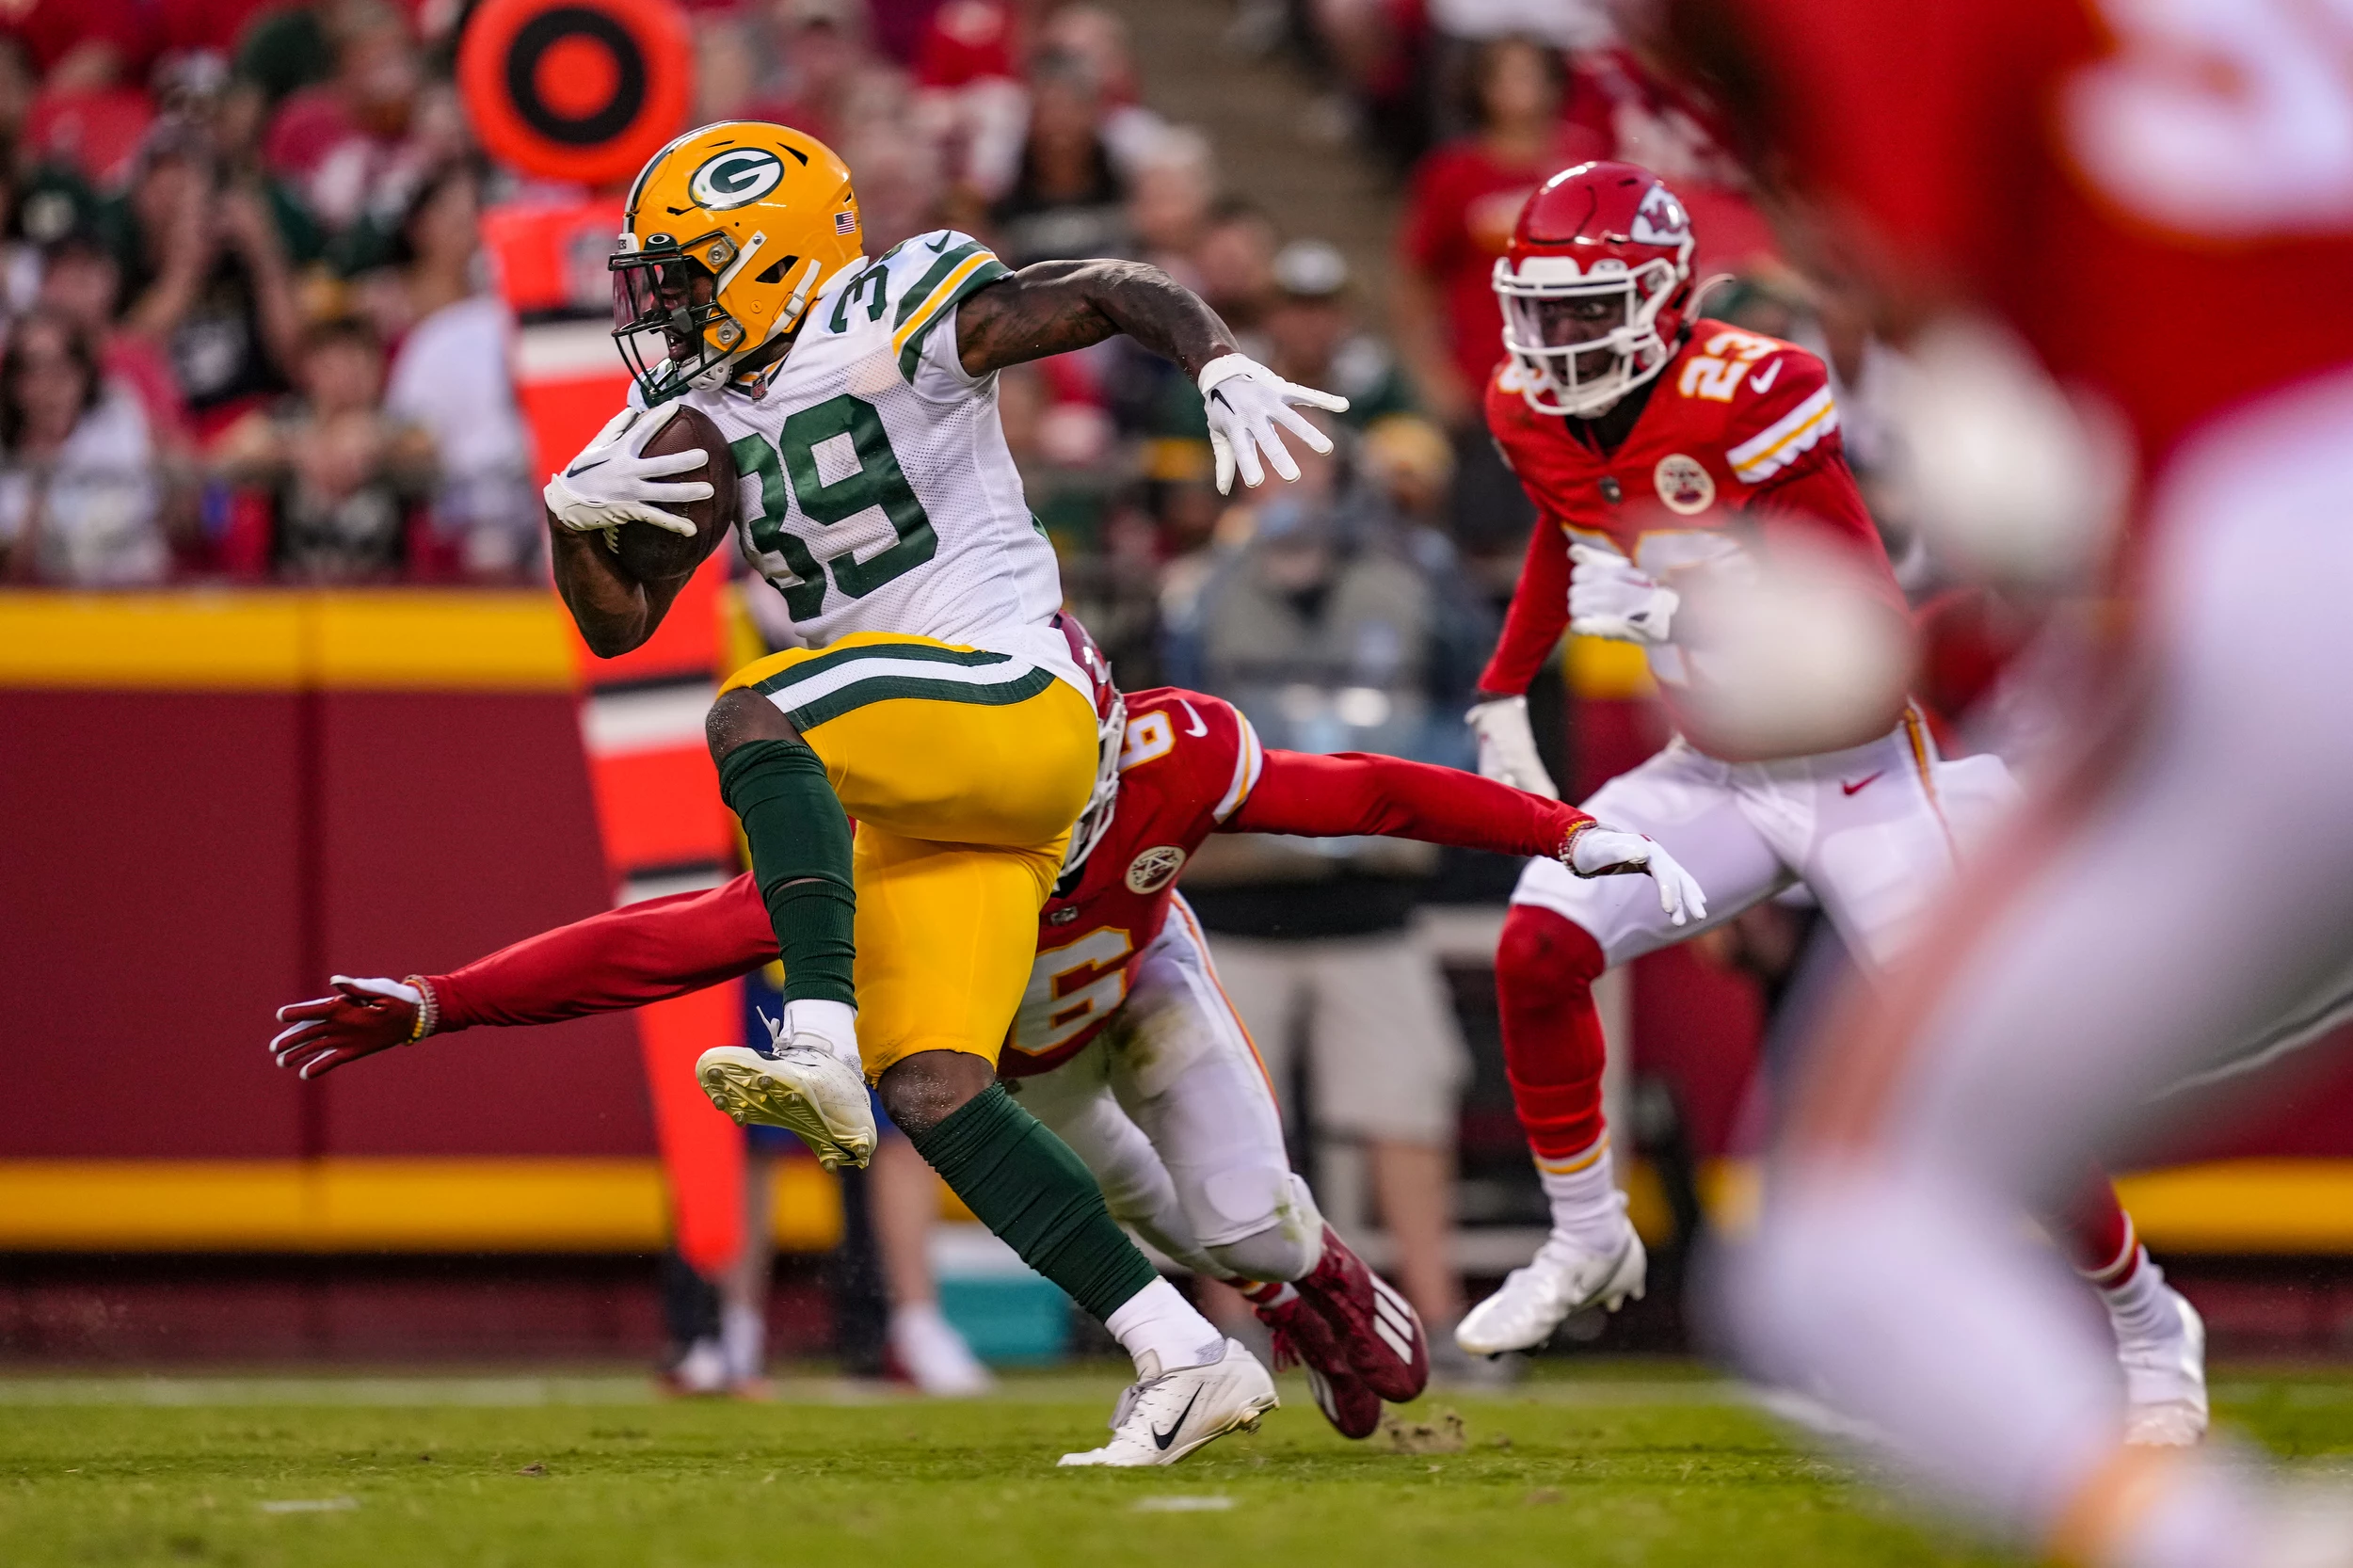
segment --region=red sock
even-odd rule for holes
[[[1591,987],[1606,968],[1601,949],[1592,936],[1565,917],[1537,906],[1514,904],[1509,910],[1497,950],[1497,978],[1505,1062],[1517,1113],[1539,1162],[1568,1160],[1592,1149],[1603,1134],[1601,1089],[1606,1047]]]
[[[2137,1272],[2143,1256],[2133,1222],[2121,1207],[2111,1182],[2104,1174],[2096,1173],[2085,1185],[2072,1209],[2052,1226],[2054,1238],[2075,1269],[2099,1288],[2110,1289],[2127,1283]]]

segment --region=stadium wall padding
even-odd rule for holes
[[[638,1036],[626,1017],[465,1034],[304,1085],[268,1062],[275,1006],[323,991],[328,974],[430,971],[607,904],[613,886],[581,736],[576,657],[555,601],[544,592],[351,590],[0,597],[0,1251],[648,1251],[669,1229]],[[2173,1153],[2199,1162],[2126,1182],[2143,1233],[2161,1247],[2216,1252],[2353,1253],[2353,1064],[2339,1057],[2256,1117],[2199,1128]],[[1752,997],[1681,952],[1648,961],[1637,976],[1637,1055],[1680,1085],[1698,1154],[1721,1157],[1735,1140],[1757,1025]],[[1658,738],[1638,667],[1577,640],[1569,664],[1581,707],[1579,775],[1597,776],[1638,760]],[[839,1233],[839,1196],[813,1165],[786,1161],[777,1210],[780,1243],[823,1248]],[[1738,1212],[1739,1165],[1720,1164],[1721,1212]]]
[[[325,992],[328,975],[432,972],[612,902],[581,733],[572,651],[551,595],[415,590],[0,596],[0,1249],[652,1250],[668,1225],[635,1025],[625,1016],[460,1034],[302,1085],[265,1054],[279,1004]],[[779,1238],[797,1247],[831,1244],[839,1202],[796,1181]]]

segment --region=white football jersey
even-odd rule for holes
[[[879,258],[843,269],[816,296],[797,342],[757,396],[739,387],[684,392],[683,401],[712,419],[728,439],[742,480],[740,542],[747,561],[783,594],[800,647],[820,647],[854,632],[899,632],[1006,652],[1049,668],[1093,702],[1092,691],[1049,621],[1063,601],[1055,553],[1030,509],[999,419],[996,376],[968,376],[960,365],[955,321],[961,300],[1009,272],[980,242],[950,230],[912,237]]]

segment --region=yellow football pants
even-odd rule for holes
[[[923,1050],[958,1049],[996,1062],[1027,985],[1036,946],[1036,922],[1097,771],[1097,730],[1092,706],[1065,682],[1023,660],[920,638],[856,632],[823,648],[777,653],[737,671],[722,689],[756,688],[786,713],[818,755],[845,810],[857,824],[854,858],[859,1047],[870,1081],[899,1060]]]

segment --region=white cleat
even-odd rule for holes
[[[1148,1466],[1173,1464],[1204,1445],[1230,1432],[1256,1430],[1263,1414],[1280,1402],[1266,1368],[1238,1341],[1227,1338],[1217,1360],[1163,1373],[1148,1372],[1123,1393],[1112,1417],[1112,1441],[1101,1448],[1061,1456],[1060,1466]]]
[[[819,1036],[796,1035],[771,1058],[740,1045],[712,1048],[697,1060],[696,1078],[714,1105],[741,1126],[755,1124],[784,1128],[802,1138],[826,1170],[865,1167],[878,1138],[870,1095],[862,1074],[843,1062]]]
[[[2125,1378],[2127,1403],[2126,1442],[2150,1447],[2184,1447],[2198,1444],[2208,1431],[2209,1408],[2204,1362],[2205,1330],[2201,1317],[2187,1300],[2168,1286],[2159,1287],[2172,1309],[2171,1332],[2120,1339],[2119,1357]]]
[[[1641,1299],[1646,1287],[1646,1252],[1630,1224],[1626,1224],[1618,1248],[1596,1253],[1558,1233],[1551,1235],[1529,1265],[1512,1272],[1498,1290],[1471,1309],[1455,1327],[1455,1341],[1467,1354],[1491,1356],[1540,1347],[1569,1316],[1594,1304],[1615,1312],[1626,1299]]]
[[[992,1391],[996,1381],[961,1335],[935,1304],[927,1303],[895,1309],[890,1316],[886,1343],[901,1372],[925,1395],[942,1398],[972,1397]]]

